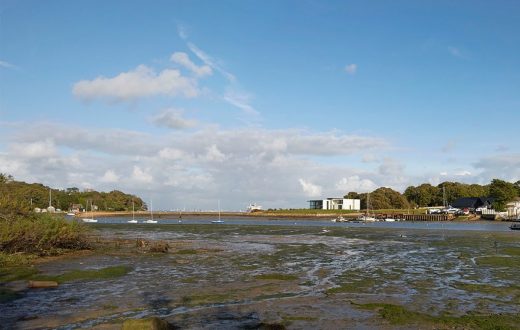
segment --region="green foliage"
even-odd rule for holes
[[[350,192],[344,196],[344,198],[349,199],[360,199],[360,194],[356,192]]]
[[[382,187],[370,193],[369,203],[368,207],[372,210],[385,209],[406,209],[410,207],[410,205],[406,198],[398,192],[390,188]],[[362,209],[367,209],[367,194],[360,194],[361,204]]]
[[[518,196],[518,191],[515,184],[511,183],[501,180],[497,179],[493,179],[489,187],[489,192],[491,197],[495,198],[493,205],[496,211],[504,211],[507,203],[514,199],[514,198]]]
[[[0,251],[8,253],[24,252],[40,255],[50,255],[59,253],[60,250],[77,249],[84,249],[89,247],[86,236],[87,227],[80,223],[68,221],[62,218],[54,217],[48,214],[28,215],[29,216],[0,220]]]
[[[81,192],[75,187],[70,187],[63,190],[51,189],[51,193],[52,197],[51,202],[55,208],[66,210],[74,204],[80,204],[86,208],[87,201],[91,201],[99,210],[106,211],[128,211],[132,209],[132,200],[136,209],[146,209],[145,203],[137,196],[126,194],[120,191],[102,192],[93,191]],[[38,183],[27,183],[13,180],[12,176],[0,173],[0,215],[5,214],[7,209],[9,214],[24,214],[34,208],[45,208],[49,206],[49,190],[50,188]]]

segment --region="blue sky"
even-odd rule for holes
[[[518,1],[153,1],[1,1],[0,6],[0,171],[9,173],[21,180],[42,182],[53,187],[76,187],[104,190],[118,189],[153,198],[157,208],[213,208],[219,198],[224,209],[242,209],[250,202],[257,202],[267,207],[305,207],[309,198],[340,196],[349,191],[367,191],[383,185],[402,191],[409,185],[425,182],[436,184],[446,180],[485,183],[496,177],[511,181],[520,180],[520,153],[518,131],[520,100],[520,26]]]

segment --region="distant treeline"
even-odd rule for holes
[[[452,203],[457,199],[463,197],[492,197],[495,199],[493,207],[497,210],[504,210],[506,203],[511,201],[516,197],[520,196],[520,181],[513,183],[497,179],[493,179],[490,184],[485,185],[473,184],[467,184],[455,182],[443,182],[436,186],[427,183],[416,186],[409,186],[402,194],[390,188],[382,187],[375,190],[370,193],[369,204],[370,209],[402,209],[420,207],[442,206],[445,200],[448,205]],[[343,197],[348,198],[357,198],[361,200],[361,209],[367,209],[367,193],[350,192]]]
[[[49,205],[49,188],[51,191],[51,203],[53,207],[64,210],[68,210],[73,204],[80,204],[84,209],[89,203],[89,211],[91,203],[103,211],[125,211],[132,210],[132,201],[135,205],[135,210],[146,209],[146,204],[137,196],[128,194],[115,190],[110,192],[82,191],[75,187],[68,188],[63,190],[53,189],[38,183],[31,184],[14,180],[12,176],[0,173],[0,214],[2,209],[21,214],[29,210],[36,208],[47,208]]]

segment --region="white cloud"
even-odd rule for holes
[[[15,65],[5,61],[0,60],[0,67],[3,68],[12,69],[16,69],[19,68]]]
[[[54,143],[51,139],[45,139],[47,140],[33,142],[23,143],[16,143],[11,145],[11,154],[25,158],[47,158],[54,157],[57,153],[56,147]]]
[[[199,93],[196,80],[182,76],[178,70],[170,69],[166,69],[157,74],[154,70],[144,65],[140,65],[135,70],[121,73],[113,78],[99,77],[93,80],[83,80],[74,84],[73,89],[73,94],[77,97],[85,101],[100,100],[104,100],[112,102],[132,101],[140,98],[161,95],[175,96],[180,95],[190,98],[197,96]]]
[[[325,193],[333,195],[339,193],[336,184],[342,177],[349,179],[355,176],[378,183],[382,182],[379,174],[332,164],[343,162],[343,156],[361,155],[370,150],[379,153],[389,146],[379,138],[347,135],[338,131],[328,132],[313,132],[305,130],[272,130],[252,127],[236,129],[225,129],[208,126],[195,130],[156,131],[152,134],[131,131],[99,129],[86,129],[70,124],[65,125],[44,123],[36,124],[23,123],[9,127],[10,133],[6,151],[3,155],[0,148],[0,168],[18,179],[65,187],[89,187],[106,191],[117,189],[148,198],[151,193],[156,205],[165,209],[176,208],[179,204],[203,209],[214,208],[215,200],[219,198],[230,208],[242,209],[250,202],[255,201],[267,207],[307,207],[306,200],[302,193],[303,184],[306,190],[304,195]],[[16,152],[17,147],[25,148],[29,146],[30,154]],[[50,149],[52,157],[46,157]],[[332,161],[322,160],[326,157]]]
[[[185,153],[181,150],[175,148],[171,148],[167,147],[168,148],[164,148],[159,151],[159,157],[163,159],[172,160],[179,160],[185,158]]]
[[[131,179],[139,183],[148,183],[146,184],[152,183],[153,179],[152,175],[143,170],[138,166],[134,165]]]
[[[157,126],[161,127],[165,127],[173,129],[181,129],[188,128],[196,126],[197,122],[198,121],[186,119],[182,117],[183,111],[176,109],[170,108],[164,110],[155,116],[151,118],[152,123],[153,123]]]
[[[177,28],[178,34],[181,39],[186,40],[188,36],[187,33],[187,28],[181,24],[177,24]]]
[[[237,91],[228,90],[228,92],[224,95],[223,100],[236,107],[248,114],[254,115],[258,115],[259,114],[257,110],[255,110],[250,104],[249,105],[251,96],[247,94],[237,92]]]
[[[205,156],[205,159],[209,161],[220,162],[224,161],[226,159],[226,155],[221,152],[217,146],[213,144],[207,148],[207,152]]]
[[[230,82],[234,83],[236,82],[236,78],[234,75],[227,71],[210,56],[195,45],[192,43],[188,43],[188,48],[202,61],[207,65],[213,69],[219,72]]]
[[[343,178],[338,182],[336,184],[336,189],[344,194],[352,191],[354,192],[358,192],[362,193],[369,192],[376,189],[377,185],[372,181],[368,179],[361,179],[358,175],[354,175],[347,178]]]
[[[212,70],[210,66],[208,65],[198,66],[190,60],[189,55],[183,52],[176,52],[172,54],[170,59],[171,61],[180,65],[191,71],[196,75],[200,77],[212,74]]]
[[[349,64],[347,65],[346,65],[344,69],[346,73],[351,74],[349,75],[354,75],[357,71],[357,64]]]
[[[451,46],[449,46],[448,49],[448,51],[452,56],[463,59],[468,59],[468,55],[463,51],[459,48]]]
[[[102,178],[100,180],[101,182],[110,183],[115,183],[119,182],[120,177],[112,170],[107,170],[104,174]]]
[[[298,180],[301,186],[304,193],[309,197],[317,197],[321,195],[322,193],[322,187],[318,185],[312,184],[312,183],[300,178],[299,180]]]

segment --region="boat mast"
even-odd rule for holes
[[[220,222],[221,218],[220,203],[220,200],[218,200],[218,219]]]
[[[153,220],[153,202],[151,198],[150,203],[150,208],[151,220]]]

